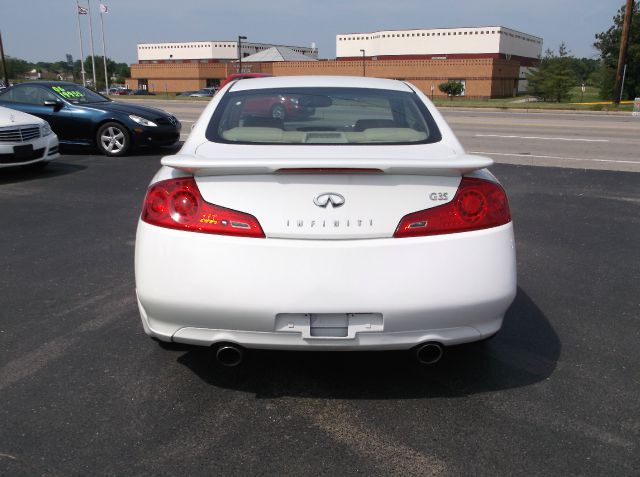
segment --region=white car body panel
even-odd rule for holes
[[[58,158],[60,155],[58,151],[59,144],[57,136],[52,132],[46,136],[42,136],[40,133],[35,137],[25,140],[9,140],[7,135],[12,134],[18,129],[22,129],[31,127],[41,129],[46,122],[40,118],[29,114],[0,106],[0,155],[13,155],[15,146],[32,145],[34,150],[43,150],[41,157],[29,160],[7,159],[0,162],[0,168],[6,168],[29,165],[44,162],[48,162]]]
[[[422,175],[431,174],[456,176],[491,166],[494,160],[481,156],[464,154],[454,154],[451,149],[436,145],[425,151],[415,151],[416,147],[398,146],[384,150],[381,146],[363,146],[346,154],[342,146],[324,146],[321,151],[307,152],[308,146],[270,146],[268,151],[256,146],[237,145],[237,153],[235,157],[223,148],[205,148],[206,144],[199,148],[197,154],[180,154],[166,157],[161,160],[163,165],[181,170],[197,176],[208,175],[271,174],[287,168],[347,168],[376,169],[389,174],[415,174]],[[213,154],[214,159],[206,159]]]
[[[251,210],[252,215],[260,217],[260,223],[267,237],[272,238],[324,239],[382,238],[392,236],[401,217],[415,211],[430,208],[445,203],[437,197],[453,199],[461,177],[375,174],[344,174],[317,176],[313,175],[283,174],[276,177],[267,175],[246,176],[200,177],[196,181],[205,201],[241,211]],[[338,191],[345,199],[345,205],[339,208],[327,207],[322,209],[314,204],[313,198],[322,193]],[[256,201],[255,191],[259,191],[260,200]],[[394,189],[402,189],[402,194],[395,193]]]
[[[512,223],[481,230],[408,238],[391,238],[403,215],[452,202],[463,176],[498,182],[486,168],[493,163],[489,158],[467,155],[440,114],[424,95],[404,82],[380,79],[339,77],[268,77],[236,81],[224,87],[208,104],[178,155],[166,157],[151,184],[173,178],[193,176],[205,201],[253,215],[259,222],[267,238],[236,237],[169,229],[139,221],[137,233],[135,268],[138,302],[145,332],[156,339],[203,345],[231,342],[247,347],[310,350],[407,349],[430,340],[450,345],[483,339],[497,332],[516,291],[516,263]],[[434,144],[398,145],[269,145],[212,143],[205,137],[209,120],[226,91],[305,86],[371,88],[415,92],[426,105],[443,138]],[[373,168],[382,172],[363,174],[277,173],[282,168]],[[344,195],[344,206],[322,208],[313,204],[314,197],[327,192]]]
[[[142,222],[138,226],[136,257],[137,293],[146,328],[155,338],[207,345],[222,341],[231,341],[250,347],[357,349],[365,342],[370,349],[408,348],[431,337],[447,345],[482,339],[498,331],[504,312],[515,296],[516,274],[512,225],[458,234],[400,239],[344,240],[322,240],[249,239],[193,233],[184,241],[185,232],[159,228]],[[355,341],[342,338],[303,338],[304,327],[309,325],[294,319],[294,327],[282,331],[278,317],[283,314],[382,314],[383,328],[369,333],[361,332]]]

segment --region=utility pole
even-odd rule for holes
[[[248,38],[245,36],[238,36],[238,56],[239,66],[238,73],[242,73],[242,39],[246,40]]]
[[[5,59],[3,46],[1,32],[0,34],[0,53],[4,75],[5,88],[9,87],[8,71],[7,71]]]
[[[623,84],[623,75],[626,58],[626,54],[629,38],[629,34],[631,25],[631,21],[634,3],[633,0],[627,0],[626,3],[622,34],[617,67],[616,78],[614,93],[614,103],[619,105]]]
[[[362,61],[363,73],[363,77],[366,76],[366,72],[365,53],[366,53],[364,49],[360,49],[360,52],[362,52]]]

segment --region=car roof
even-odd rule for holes
[[[414,90],[402,81],[386,79],[354,76],[279,76],[275,77],[248,78],[234,83],[230,90],[236,91],[240,91],[256,89],[281,88],[304,87],[320,87],[361,88],[379,89],[412,92]]]
[[[235,73],[228,76],[227,75],[227,79],[230,80],[241,78],[248,78],[267,77],[272,76],[272,75],[265,73]]]
[[[64,85],[75,86],[82,86],[80,85],[72,82],[62,81],[56,81],[40,80],[38,81],[33,81],[25,82],[14,85],[14,86],[23,85],[32,85],[53,86],[60,85],[60,86]]]

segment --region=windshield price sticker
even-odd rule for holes
[[[68,91],[63,88],[64,87],[57,86],[53,86],[52,89],[53,90],[61,96],[67,99],[80,98],[84,97],[84,94],[78,91]]]

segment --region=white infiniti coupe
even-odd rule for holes
[[[415,350],[420,362],[437,362],[446,346],[485,339],[498,332],[516,291],[516,266],[512,223],[507,195],[490,171],[491,159],[467,154],[430,100],[410,83],[385,79],[317,76],[245,79],[227,84],[208,104],[179,153],[165,158],[147,190],[137,232],[135,266],[138,303],[145,333],[158,340],[216,347],[218,360],[227,365],[240,364],[243,348],[302,350]]]

